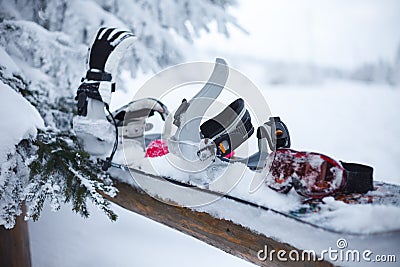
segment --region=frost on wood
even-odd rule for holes
[[[123,28],[134,32],[138,40],[130,52],[123,58],[122,67],[134,76],[139,68],[145,71],[157,71],[164,67],[184,61],[177,42],[183,40],[191,42],[202,30],[208,31],[208,23],[215,21],[221,34],[228,34],[227,24],[238,25],[225,9],[235,4],[235,0],[197,0],[193,1],[151,0],[89,0],[81,1],[53,0],[33,1],[23,0],[21,1],[0,1],[0,81],[17,92],[31,103],[39,112],[44,121],[46,128],[40,132],[36,140],[22,140],[8,145],[13,148],[6,156],[6,160],[0,163],[0,224],[10,228],[15,224],[15,217],[21,214],[21,205],[24,200],[27,206],[27,218],[37,219],[43,206],[47,201],[55,211],[65,202],[72,202],[74,210],[84,216],[88,215],[85,201],[92,201],[112,219],[116,216],[108,207],[108,202],[102,197],[101,192],[112,195],[116,193],[110,180],[78,145],[72,129],[72,117],[76,114],[74,97],[81,78],[86,72],[85,59],[91,36],[102,26]],[[119,91],[123,87],[119,82]]]

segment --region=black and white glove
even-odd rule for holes
[[[89,50],[88,63],[88,70],[78,89],[76,100],[78,100],[78,115],[86,116],[87,112],[87,98],[90,98],[101,101],[108,107],[111,100],[111,94],[115,89],[115,79],[118,65],[122,57],[135,39],[133,34],[131,32],[114,28],[106,28],[104,27],[99,29],[95,37]]]

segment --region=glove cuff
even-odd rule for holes
[[[95,82],[97,81],[84,81],[79,87],[77,91],[77,95],[75,99],[78,100],[78,115],[85,116],[87,115],[87,99],[89,98],[97,100],[102,102],[108,106],[111,100],[111,93],[115,91],[115,83],[107,81]]]
[[[95,69],[89,69],[86,74],[86,77],[81,81],[85,80],[92,81],[105,81],[110,82],[112,81],[112,77],[111,73],[110,73]]]

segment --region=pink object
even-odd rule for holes
[[[225,158],[230,158],[234,157],[235,153],[234,149],[233,151],[225,156]]]
[[[169,153],[168,146],[167,142],[164,141],[160,139],[156,139],[156,140],[151,141],[149,145],[147,146],[146,150],[145,157],[152,157],[150,158],[159,157],[165,155]],[[235,151],[232,151],[232,152],[226,155],[225,158],[230,158],[234,157],[235,153]]]
[[[162,140],[158,139],[150,142],[151,143],[147,146],[146,151],[145,157],[149,157],[153,158],[154,157],[159,157],[165,155],[169,153],[168,148],[168,146],[166,142]]]

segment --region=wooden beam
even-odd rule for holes
[[[23,203],[23,214],[16,218],[16,222],[15,226],[11,229],[5,229],[4,226],[0,226],[0,266],[9,267],[31,267],[31,260],[29,240],[28,227],[28,223],[24,219],[25,210],[25,206]]]
[[[257,256],[258,251],[267,245],[268,249],[285,250],[287,254],[292,250],[297,250],[301,256],[301,251],[287,244],[276,241],[270,238],[227,220],[215,218],[204,212],[198,212],[188,208],[169,205],[153,198],[140,189],[131,186],[127,184],[115,181],[115,185],[119,192],[115,198],[106,196],[109,200],[124,208],[149,218],[184,233],[192,236],[202,241],[233,255],[246,260],[260,266],[334,266],[330,263],[325,261],[291,262],[281,262],[274,258],[273,261],[260,261]]]

